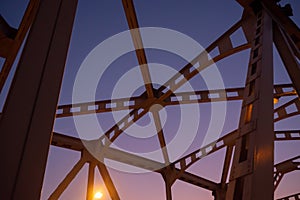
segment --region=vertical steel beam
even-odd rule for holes
[[[94,188],[94,182],[95,168],[96,164],[94,162],[90,162],[89,164],[88,175],[87,189],[86,198],[88,200],[93,200]]]
[[[57,104],[71,33],[77,4],[77,0],[43,0],[40,4],[34,21],[30,31],[11,87],[3,111],[0,123],[1,137],[4,142],[0,147],[1,168],[0,175],[1,182],[0,185],[2,199],[30,199],[35,200],[40,199],[40,195],[48,153]]]
[[[171,190],[172,185],[168,182],[170,181],[165,180],[165,184],[166,196],[166,200],[172,200],[172,188]]]
[[[236,142],[236,146],[226,198],[228,200],[273,200],[274,185],[273,184],[274,148],[273,106],[273,46],[272,19],[262,7],[256,15],[257,19],[256,23],[255,38],[253,38],[251,55],[248,72],[240,121],[239,126],[240,137]]]

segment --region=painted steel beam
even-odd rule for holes
[[[112,200],[120,200],[120,198],[116,188],[113,183],[112,179],[109,173],[109,172],[104,164],[100,162],[98,162],[97,165],[99,171],[101,175],[107,189],[109,193]]]
[[[282,130],[280,131],[275,131],[275,141],[285,141],[296,140],[300,140],[300,130]]]
[[[179,176],[182,173],[193,164],[204,157],[209,155],[227,146],[234,146],[235,141],[238,137],[240,133],[236,130],[229,133],[216,141],[213,142],[189,154],[173,162],[172,165],[173,165],[180,170]]]
[[[5,45],[2,42],[2,38],[0,41],[1,45],[1,51],[5,51],[5,55],[2,55],[6,58],[1,70],[0,75],[0,92],[1,92],[7,78],[14,62],[18,52],[25,37],[29,29],[32,24],[37,12],[39,6],[40,0],[30,0],[26,10],[19,27],[15,36],[7,41],[10,44],[5,44]],[[6,49],[2,49],[4,45]]]
[[[78,151],[83,151],[85,148],[83,144],[81,139],[79,138],[74,137],[54,132],[53,133],[51,141],[51,145],[59,147],[73,150]]]
[[[146,54],[144,49],[142,40],[137,19],[135,10],[134,5],[132,0],[122,0],[123,6],[130,31],[136,54],[141,71],[144,82],[146,89],[147,94],[149,98],[153,98],[154,96],[152,83],[149,69],[147,61]]]
[[[273,45],[272,20],[267,11],[261,7],[255,13],[254,29],[245,30],[250,32],[254,32],[255,36],[251,42],[252,46],[248,68],[247,78],[245,83],[246,87],[244,95],[239,125],[239,137],[235,143],[235,151],[232,164],[230,177],[226,194],[226,200],[235,200],[239,199],[248,200],[254,199],[259,200],[273,200],[273,192],[274,142],[274,122],[273,117],[274,113],[273,102],[274,95],[273,78]]]
[[[261,0],[264,6],[264,8],[268,10],[268,14],[271,15],[272,19],[273,20],[283,28],[289,35],[293,40],[296,45],[297,45],[298,49],[300,49],[300,30],[298,26],[285,14],[281,8],[277,5],[275,0]],[[236,0],[239,4],[245,8],[248,12],[253,12],[253,4],[256,0]]]
[[[2,199],[40,199],[42,185],[43,181],[50,142],[61,83],[73,25],[74,17],[77,5],[77,0],[43,0],[39,5],[36,17],[30,29],[18,66],[17,70],[4,107],[0,123],[1,136],[3,141],[7,141],[0,147],[1,167],[0,176],[2,181],[0,183]]]
[[[155,110],[152,109],[151,111],[154,121],[156,129],[157,135],[161,149],[163,156],[165,164],[168,165],[170,164],[170,161],[168,151],[166,146],[165,135],[164,137],[163,127],[161,123],[161,119],[159,113],[159,109],[161,108],[154,108]]]
[[[89,165],[88,174],[87,189],[86,196],[86,200],[94,200],[94,186],[95,172],[95,168],[96,166],[94,162],[90,162]]]
[[[79,172],[86,162],[87,161],[83,158],[79,158],[81,159],[75,164],[71,170],[66,176],[63,180],[57,187],[51,195],[50,194],[49,200],[57,200],[66,189]]]
[[[211,191],[216,191],[221,189],[219,184],[218,184],[214,182],[203,178],[195,175],[188,172],[184,172],[186,173],[182,173],[180,177],[177,179],[191,184],[199,187],[204,188]]]
[[[208,67],[212,64],[224,58],[233,54],[249,48],[251,46],[247,43],[246,43],[239,46],[231,48],[219,55],[212,59],[209,59],[206,51],[202,52],[178,73],[174,75],[171,79],[164,84],[167,87],[163,89],[163,95],[156,99],[147,99],[142,105],[142,109],[136,109],[132,111],[107,131],[100,139],[101,143],[105,145],[110,145],[113,141],[117,139],[122,132],[147,113],[150,107],[155,104],[159,104],[167,98],[176,90],[201,71]],[[227,40],[232,32],[236,31],[238,27],[234,27],[229,30],[226,34],[222,36]],[[218,47],[218,44],[213,44],[217,47]],[[212,45],[209,47],[213,47]]]
[[[0,57],[6,58],[7,56],[8,58],[10,48],[13,44],[14,40],[17,30],[13,28],[10,26],[9,25],[3,17],[4,16],[0,15]]]
[[[300,193],[296,193],[297,194],[290,195],[282,198],[276,199],[279,200],[300,200]]]
[[[105,100],[93,102],[89,102],[76,104],[70,104],[62,105],[58,106],[56,114],[56,118],[68,117],[73,116],[90,114],[97,113],[110,112],[123,110],[140,109],[143,103],[147,100],[143,94],[135,97],[115,99],[109,100]],[[170,97],[161,102],[162,106],[177,105],[184,104],[205,103],[223,101],[228,101],[243,100],[244,88],[228,88],[223,90],[210,90],[186,92],[180,92],[170,95]],[[298,95],[291,84],[282,84],[280,85],[274,85],[274,98],[278,99],[282,97],[289,96],[293,96]],[[158,94],[158,98],[163,94]],[[223,94],[224,94],[225,92],[225,98]]]
[[[161,169],[163,169],[166,165],[162,163],[155,161],[136,155],[116,149],[111,147],[107,147],[103,155],[105,159],[110,159],[119,162],[137,167],[151,171],[157,172],[161,173]],[[52,142],[54,146],[56,146],[81,152],[85,151],[83,143],[80,143],[80,139],[73,137],[62,135],[54,132]],[[183,172],[185,173],[181,173],[178,179],[192,184],[198,186],[211,190],[215,190],[219,189],[218,184],[187,172]],[[178,169],[173,169],[175,173],[179,173],[181,171]]]
[[[299,97],[297,97],[293,99],[282,105],[274,110],[274,122],[275,122],[294,116],[300,114],[300,102]]]
[[[281,181],[284,175],[288,173],[296,170],[300,170],[300,162],[298,161],[296,161],[300,159],[300,155],[282,162],[277,164],[274,166],[275,170],[274,175],[274,189],[275,191]]]
[[[142,157],[110,147],[107,147],[103,156],[106,159],[110,159],[119,162],[137,167],[151,171],[162,173],[160,169],[162,169],[167,165]],[[173,166],[178,167],[173,169],[175,173],[175,180],[178,179],[200,187],[208,189],[212,191],[220,191],[221,185],[186,172],[186,169],[198,160],[193,159],[195,154],[193,153],[173,163]],[[83,144],[79,138],[64,135],[57,133],[53,133],[52,141],[52,145],[64,148],[82,152],[86,149]],[[195,152],[207,151],[204,149],[212,150],[205,154],[201,158],[209,155],[214,152],[226,146],[232,150],[235,141],[238,135],[238,131],[234,131],[221,138],[212,144],[211,149],[208,145]],[[227,176],[225,172],[229,170],[229,158],[231,154],[230,152],[227,157],[228,158],[224,166],[225,170],[223,170],[222,181],[224,184]],[[282,134],[288,132],[288,134],[295,133],[295,131],[276,131],[274,135]],[[179,163],[181,164],[189,160],[189,156],[193,162],[183,165],[187,167],[181,168],[182,166],[175,163]],[[283,163],[289,163],[298,158],[296,157],[280,164],[282,166],[286,166],[288,165]],[[282,141],[282,136],[278,136],[275,140]],[[213,145],[218,143],[223,145],[217,147]],[[275,167],[280,165],[278,164]]]
[[[294,54],[292,49],[288,42],[288,40],[284,34],[283,30],[276,24],[274,26],[274,42],[281,58],[290,77],[294,86],[294,87],[298,94],[299,97],[300,95],[300,82],[299,78],[300,74],[300,65],[296,58],[295,54]]]
[[[203,147],[180,159],[172,163],[175,166],[180,170],[185,170],[193,164],[202,158],[211,154],[225,147],[229,148],[233,146],[238,134],[237,130],[229,133],[212,143]],[[135,156],[134,155],[114,148],[108,147],[105,154],[104,153],[105,158],[110,159],[121,162],[148,170],[152,171],[163,168],[165,165],[162,163],[156,162],[152,160],[141,157]],[[54,132],[52,138],[52,145],[55,146],[81,152],[86,149],[81,139],[74,137],[69,136]],[[275,136],[275,141],[300,140],[300,130],[282,130],[280,131],[275,131],[274,138]],[[192,162],[187,163],[188,159]],[[88,143],[90,141],[83,141]]]

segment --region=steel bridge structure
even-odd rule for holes
[[[51,145],[80,152],[82,156],[48,199],[58,199],[85,164],[88,164],[88,182],[86,200],[93,200],[95,168],[99,171],[112,200],[122,199],[117,190],[106,166],[102,161],[108,159],[151,171],[161,175],[165,183],[166,200],[172,200],[172,185],[178,180],[209,190],[216,200],[274,200],[274,192],[285,174],[300,169],[300,155],[280,163],[274,163],[274,143],[285,141],[300,141],[300,130],[274,130],[274,123],[300,114],[300,64],[300,30],[289,17],[291,10],[287,7],[282,7],[274,0],[236,0],[244,9],[242,18],[216,40],[172,77],[160,88],[154,90],[140,33],[132,31],[132,39],[146,90],[142,95],[119,99],[111,99],[75,104],[57,105],[78,0],[30,0],[20,26],[15,30],[1,16],[0,25],[0,56],[5,59],[0,76],[0,89],[2,90],[22,43],[26,40],[0,120],[2,144],[0,148],[1,168],[0,172],[1,184],[0,199],[40,199],[49,148]],[[158,110],[150,110],[151,106],[158,104],[164,107],[182,104],[193,104],[210,103],[219,101],[242,101],[241,113],[238,128],[215,141],[173,162],[169,158],[164,135]],[[250,50],[248,70],[244,86],[239,88],[227,88],[223,90],[175,92],[185,83],[216,62],[247,49]],[[156,161],[111,147],[112,143],[129,127],[141,118],[150,111],[154,119],[160,146],[163,152],[164,163]],[[52,131],[55,119],[97,113],[115,112],[120,110],[131,110],[128,114],[95,141],[86,141]],[[188,172],[188,168],[203,158],[222,149],[226,149],[221,181],[215,182]],[[273,85],[273,45],[274,43],[291,80],[291,84]],[[122,0],[129,29],[134,31],[139,27],[133,0]],[[231,37],[241,27],[247,42],[233,46]],[[97,158],[91,155],[83,143],[99,144],[100,152]],[[294,98],[274,109],[274,102],[283,99],[288,96]],[[300,192],[280,199],[300,199]],[[207,55],[216,48],[219,53],[211,58]],[[293,110],[287,109],[292,106]]]

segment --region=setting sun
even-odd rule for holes
[[[103,195],[101,192],[96,192],[94,196],[94,199],[101,199]]]

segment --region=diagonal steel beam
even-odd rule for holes
[[[50,194],[49,200],[57,200],[65,190],[71,182],[76,176],[79,172],[86,162],[86,160],[82,157],[74,166],[71,170],[63,180],[54,191],[51,195]]]
[[[300,65],[296,58],[296,55],[294,54],[292,49],[288,42],[288,40],[284,34],[283,30],[277,25],[275,25],[274,28],[274,42],[277,48],[279,54],[291,79],[298,94],[299,97],[300,95],[300,82],[299,78],[300,74]]]
[[[213,59],[209,59],[209,57],[206,51],[201,52],[200,54],[187,65],[180,72],[176,74],[168,81],[164,84],[168,90],[161,96],[156,99],[149,99],[142,104],[143,109],[136,109],[132,111],[118,122],[112,127],[102,136],[98,139],[106,146],[110,145],[113,141],[117,139],[119,135],[136,121],[146,114],[151,106],[155,104],[159,104],[167,98],[176,90],[201,71],[205,69],[214,63],[228,56],[246,49],[250,48],[250,43],[246,43],[239,46],[231,48],[214,57]],[[240,27],[235,25],[222,36],[227,40],[230,38],[230,34],[235,31]],[[215,47],[218,47],[219,43],[215,43]],[[214,46],[210,45],[209,48],[212,48]],[[180,78],[180,80],[177,79]]]
[[[158,173],[162,173],[161,169],[162,169],[166,166],[165,164],[136,155],[116,149],[111,147],[107,147],[103,156],[105,159],[109,159],[126,164],[134,166],[151,171],[157,172]],[[53,133],[52,141],[52,145],[73,150],[82,152],[85,151],[85,147],[79,138],[72,137],[63,135],[58,133]],[[203,178],[197,176],[187,172],[179,174],[181,175],[177,178],[180,180],[201,187],[211,190],[216,190],[219,188],[218,184]],[[174,168],[174,173],[179,173],[179,169]],[[101,161],[96,161],[99,162]]]
[[[98,162],[97,166],[100,173],[104,182],[109,193],[112,200],[120,200],[119,194],[118,194],[117,190],[114,185],[111,177],[108,170],[104,164],[100,162]]]
[[[238,138],[239,134],[238,130],[236,130],[229,133],[215,141],[181,158],[173,162],[172,165],[179,169],[181,173],[177,174],[180,175],[184,172],[192,165],[201,159],[223,148],[227,146],[229,147],[234,145],[235,140]]]
[[[274,175],[274,191],[277,188],[284,175],[288,173],[296,170],[300,170],[300,162],[296,160],[298,160],[300,159],[300,155],[295,157],[284,161],[279,163],[274,166],[275,170]]]
[[[287,118],[290,117],[300,114],[300,102],[299,97],[297,97],[293,99],[282,105],[274,110],[274,122],[276,122]]]
[[[300,192],[295,194],[293,194],[282,198],[276,199],[279,200],[300,200]]]
[[[135,11],[134,5],[132,0],[122,0],[123,6],[130,31],[136,54],[139,64],[144,82],[149,99],[154,97],[152,82],[147,62],[146,54],[143,45],[142,39],[140,34],[139,27]]]
[[[7,49],[6,48],[7,53],[5,62],[1,70],[0,75],[0,92],[1,92],[7,78],[14,62],[18,52],[25,37],[31,25],[32,24],[36,14],[39,6],[40,0],[30,0],[17,32],[12,42],[10,42],[10,45],[6,47]],[[3,44],[0,45],[3,46]]]

